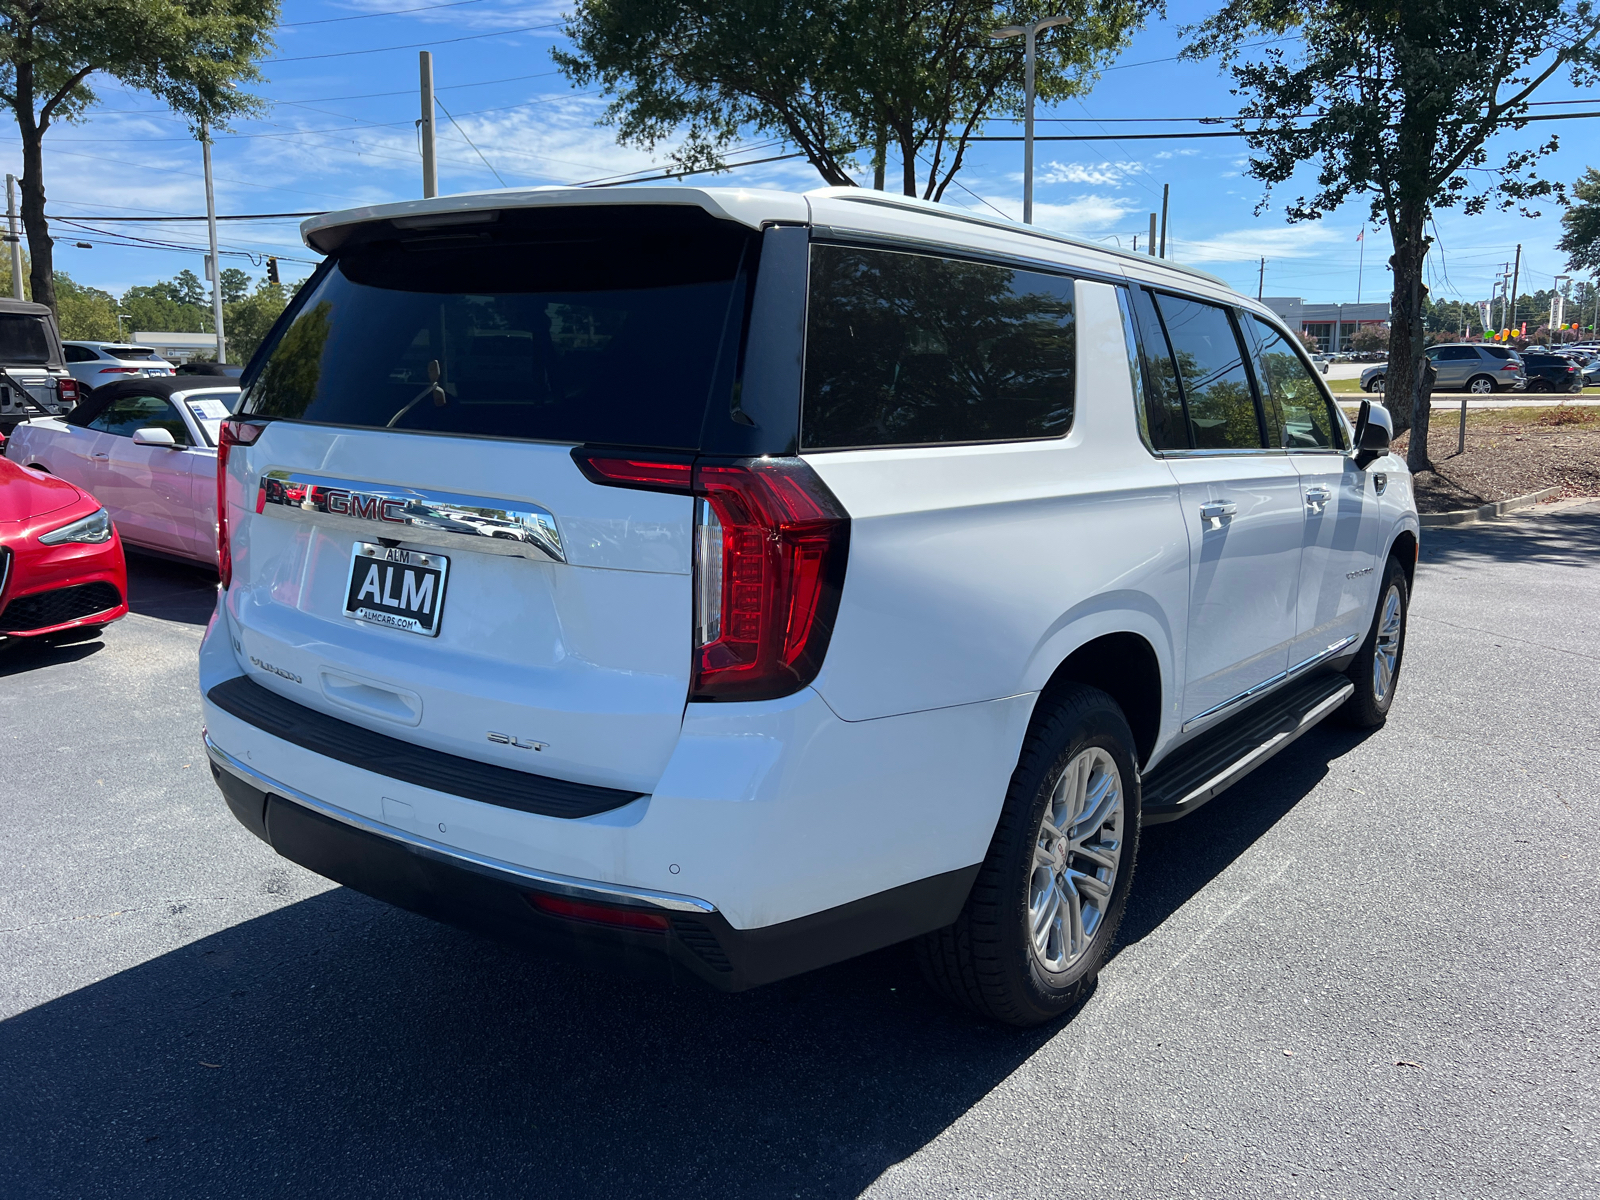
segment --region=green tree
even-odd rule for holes
[[[241,269],[231,267],[221,270],[221,292],[225,304],[243,301],[250,293],[250,276]]]
[[[212,327],[211,309],[181,300],[182,290],[167,281],[152,285],[137,286],[127,290],[121,300],[121,310],[129,316],[128,331],[195,332],[209,332]]]
[[[263,280],[257,286],[254,292],[225,305],[224,315],[227,349],[231,363],[246,364],[269,332],[275,320],[287,305],[288,297],[283,286]]]
[[[57,314],[61,338],[74,340],[115,341],[119,338],[116,302],[110,294],[102,290],[78,284],[63,272],[56,272],[54,279],[57,302]]]
[[[154,284],[168,298],[179,303],[203,308],[209,306],[208,293],[198,277],[191,270],[185,269],[180,271],[173,281]]]
[[[45,212],[46,196],[43,175],[43,138],[54,123],[82,120],[97,98],[89,83],[96,74],[108,75],[126,87],[150,93],[190,121],[197,132],[261,108],[261,100],[236,89],[234,84],[259,79],[256,63],[267,51],[278,14],[278,0],[0,0],[0,98],[16,118],[21,144],[21,215],[30,251],[32,295],[54,309],[53,256]]]
[[[1591,166],[1573,185],[1571,190],[1577,201],[1563,215],[1564,234],[1557,244],[1557,249],[1567,254],[1569,270],[1600,271],[1600,171]]]
[[[969,139],[986,119],[1021,112],[1023,76],[1020,39],[996,44],[988,35],[998,25],[1069,14],[1073,22],[1042,34],[1038,59],[1038,96],[1050,101],[1085,93],[1103,64],[1121,50],[1160,0],[1029,0],[999,7],[974,0],[824,0],[806,5],[780,0],[580,0],[566,28],[574,49],[553,54],[559,67],[579,86],[597,85],[615,97],[602,120],[617,126],[619,141],[649,149],[681,133],[685,137],[670,160],[682,170],[722,169],[728,149],[751,131],[780,138],[802,151],[829,185],[851,186],[859,148],[870,145],[880,185],[886,146],[894,145],[902,162],[901,191],[938,200],[961,167]]]
[[[1286,206],[1291,221],[1316,219],[1354,196],[1370,199],[1370,220],[1388,225],[1392,241],[1393,290],[1386,398],[1398,429],[1414,428],[1407,457],[1413,472],[1428,468],[1427,431],[1433,372],[1424,369],[1424,266],[1431,241],[1426,228],[1437,209],[1460,205],[1472,215],[1492,202],[1508,208],[1563,194],[1562,186],[1537,179],[1532,168],[1556,139],[1513,150],[1498,170],[1485,169],[1487,140],[1498,131],[1523,128],[1530,98],[1545,81],[1564,71],[1581,87],[1596,77],[1600,15],[1591,0],[1528,0],[1520,4],[1458,0],[1331,0],[1309,5],[1297,0],[1228,0],[1217,14],[1190,30],[1189,57],[1218,56],[1230,70],[1243,101],[1238,128],[1250,131],[1250,173],[1271,187],[1287,182],[1303,164],[1315,164],[1317,190]],[[1246,58],[1245,42],[1262,37],[1297,40],[1289,49],[1276,44]]]
[[[1360,325],[1351,338],[1351,347],[1357,351],[1366,352],[1384,350],[1388,344],[1388,330],[1381,325]]]

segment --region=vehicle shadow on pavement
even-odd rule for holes
[[[128,600],[131,611],[149,617],[203,626],[208,622],[216,604],[217,574],[202,567],[159,558],[129,549],[126,555],[128,575]]]
[[[96,653],[104,647],[99,636],[93,639],[67,643],[49,642],[39,639],[12,639],[0,645],[0,678],[35,670],[49,666],[59,666],[80,661]]]
[[[1422,531],[1422,562],[1440,564],[1477,561],[1486,558],[1512,563],[1590,566],[1600,557],[1600,501],[1572,509],[1541,513],[1536,510],[1517,514],[1510,518],[1461,526],[1428,528]]]
[[[1135,882],[1113,954],[1147,936],[1245,852],[1328,776],[1332,766],[1375,732],[1343,726],[1334,717],[1324,722],[1197,812],[1177,822],[1151,827],[1143,831]]]
[[[0,1193],[7,1195],[229,1195],[852,1196],[956,1122],[1057,1032],[996,1027],[948,1006],[926,990],[904,945],[740,995],[618,979],[542,962],[337,888],[225,930],[0,1023]],[[1143,938],[1290,810],[1363,735],[1320,728],[1186,822],[1150,830],[1123,941]],[[282,890],[285,872],[271,870],[264,891]]]

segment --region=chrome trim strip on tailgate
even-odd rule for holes
[[[400,541],[562,563],[566,561],[557,522],[549,510],[526,501],[489,498],[419,488],[391,486],[270,469],[260,476],[255,512],[289,517]]]
[[[505,876],[565,894],[608,901],[628,901],[671,911],[706,913],[717,912],[715,906],[702,899],[537,871],[442,844],[369,819],[317,799],[265,776],[221,749],[206,732],[204,742],[211,761],[253,787],[302,806],[325,817],[384,838],[433,857],[445,859],[469,869]]]

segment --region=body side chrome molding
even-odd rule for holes
[[[1333,657],[1358,640],[1359,635],[1351,635],[1245,691],[1220,703],[1185,721],[1180,732],[1185,732],[1249,700],[1260,696],[1308,669]]]
[[[566,561],[557,523],[551,511],[530,502],[481,497],[417,488],[390,486],[273,469],[261,473],[254,510],[259,514],[276,515],[412,543],[562,563]],[[354,522],[371,523],[369,528]]]
[[[1322,662],[1335,656],[1341,651],[1357,642],[1360,635],[1351,635],[1341,640],[1336,642],[1301,662],[1290,667],[1287,673],[1287,677],[1292,677]]]
[[[370,834],[378,835],[416,852],[469,869],[577,897],[610,902],[624,901],[670,911],[700,913],[716,913],[715,905],[701,899],[673,893],[664,893],[533,870],[410,834],[317,799],[265,776],[221,749],[206,732],[203,740],[212,763],[256,788],[302,806],[318,814]]]

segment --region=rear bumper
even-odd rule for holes
[[[691,976],[722,991],[738,991],[850,958],[950,923],[960,911],[979,866],[975,865],[921,880],[804,917],[755,929],[736,929],[707,901],[679,894],[655,892],[539,872],[471,854],[395,830],[273,781],[222,750],[207,736],[213,774],[234,817],[283,856],[337,882],[407,910],[578,965],[650,977]],[[542,897],[581,902],[630,921],[631,927],[550,913],[535,906]]]

